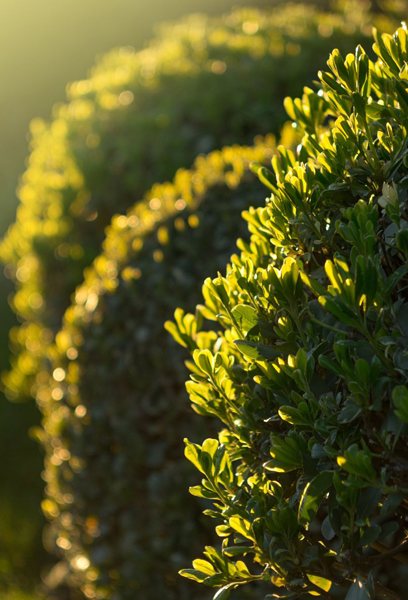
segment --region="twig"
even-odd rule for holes
[[[394,557],[398,561],[405,564],[408,564],[408,554],[399,554],[404,550],[408,549],[408,539],[393,549],[389,549],[382,544],[378,542],[375,542],[371,545],[374,549],[381,553],[381,554],[374,557],[367,558],[366,561],[369,564],[378,564],[388,559],[389,558]]]

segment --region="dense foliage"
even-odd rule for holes
[[[213,428],[196,420],[186,401],[184,387],[186,372],[182,365],[183,350],[175,347],[163,326],[178,304],[189,307],[199,300],[199,283],[209,270],[215,275],[234,250],[238,215],[258,198],[264,200],[263,186],[247,167],[250,161],[270,162],[273,146],[273,138],[266,141],[259,139],[254,147],[228,147],[197,159],[192,171],[180,170],[172,184],[155,185],[145,198],[125,215],[115,217],[108,231],[103,252],[85,274],[85,282],[76,291],[74,303],[67,311],[56,345],[49,348],[49,368],[40,373],[37,399],[44,416],[44,429],[38,433],[46,450],[46,498],[43,507],[52,524],[46,536],[49,545],[52,538],[63,555],[67,573],[59,564],[57,570],[72,588],[80,588],[89,597],[134,598],[136,593],[145,599],[188,600],[195,586],[177,577],[177,570],[198,551],[200,515],[203,507],[188,496],[188,485],[193,484],[194,470],[184,466],[182,438],[188,434],[199,440]]]
[[[252,9],[238,10],[219,19],[192,17],[163,30],[160,37],[140,53],[124,47],[101,58],[88,79],[72,84],[68,90],[69,103],[55,107],[53,121],[49,124],[37,120],[32,123],[31,155],[19,189],[20,202],[16,222],[1,245],[0,254],[18,287],[12,304],[22,324],[11,332],[11,342],[15,355],[12,371],[4,378],[8,397],[22,399],[35,393],[35,377],[42,345],[54,337],[76,285],[82,281],[83,270],[98,254],[105,229],[114,213],[126,211],[153,183],[171,178],[178,167],[189,167],[197,154],[231,143],[252,143],[254,135],[278,131],[283,119],[280,97],[300,93],[299,82],[311,79],[317,66],[335,44],[347,51],[370,33],[372,20],[364,2],[355,2],[347,15],[323,13],[311,6],[287,4],[267,13]]]
[[[207,585],[221,588],[214,597],[224,600],[232,590],[256,581],[270,581],[270,597],[307,598],[317,595],[357,600],[406,598],[407,572],[400,569],[407,561],[408,317],[408,34],[405,25],[392,36],[375,34],[376,63],[371,62],[361,47],[344,59],[337,49],[328,60],[329,71],[320,73],[321,89],[317,94],[306,87],[302,100],[286,100],[286,109],[304,138],[296,156],[282,147],[272,161],[273,173],[260,168],[263,180],[268,178],[272,194],[265,207],[250,210],[244,214],[252,234],[251,243],[240,242],[241,254],[233,256],[225,277],[207,278],[203,287],[205,306],[198,307],[198,318],[177,310],[175,322],[167,325],[178,341],[192,351],[191,379],[186,385],[196,412],[217,417],[225,425],[218,439],[208,439],[200,446],[186,440],[186,456],[203,475],[202,484],[191,488],[192,494],[215,502],[208,514],[216,519],[222,548],[206,547],[206,560],[198,560],[182,574]],[[200,331],[203,318],[217,322],[214,331]]]

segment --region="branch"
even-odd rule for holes
[[[402,552],[408,549],[408,540],[405,540],[404,542],[392,549],[388,549],[387,547],[382,544],[378,542],[375,542],[371,545],[374,549],[381,553],[381,554],[374,557],[370,557],[363,561],[367,564],[378,564],[388,559],[389,558],[394,557],[398,561],[405,564],[408,564],[408,554]]]

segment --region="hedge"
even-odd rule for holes
[[[222,543],[205,549],[205,560],[196,560],[183,576],[219,589],[214,598],[225,600],[234,590],[258,581],[269,582],[269,598],[311,598],[315,595],[349,600],[402,599],[406,597],[407,561],[408,327],[408,214],[407,210],[408,168],[408,34],[405,24],[392,36],[375,33],[374,64],[360,46],[344,59],[337,49],[330,55],[328,72],[320,72],[321,93],[306,88],[302,99],[284,101],[287,109],[303,139],[297,155],[282,147],[272,161],[273,172],[258,169],[273,193],[265,206],[248,210],[245,215],[252,235],[250,244],[241,244],[241,255],[233,255],[225,277],[206,278],[204,288],[205,307],[199,307],[197,317],[177,311],[176,322],[166,325],[179,342],[192,351],[191,378],[186,385],[196,412],[218,418],[224,426],[217,439],[208,439],[200,446],[186,439],[186,456],[202,474],[202,484],[191,487],[192,494],[215,502],[209,514],[215,518]],[[213,320],[215,329],[200,332],[203,319]]]
[[[46,450],[46,498],[42,506],[51,523],[46,537],[49,546],[55,542],[67,570],[65,584],[79,589],[89,597],[120,599],[134,598],[136,594],[147,599],[188,600],[195,587],[184,583],[176,572],[197,545],[196,530],[199,526],[202,506],[188,496],[187,487],[192,481],[192,471],[184,465],[182,436],[188,434],[200,439],[209,428],[196,423],[186,401],[183,383],[187,373],[180,362],[184,353],[172,344],[163,326],[177,304],[192,306],[198,301],[197,284],[209,269],[215,275],[235,246],[238,214],[264,195],[261,184],[247,168],[250,161],[270,161],[274,147],[273,138],[258,139],[254,147],[228,147],[197,159],[192,170],[179,170],[173,183],[155,185],[145,198],[125,215],[116,216],[108,230],[102,253],[86,271],[84,283],[77,288],[73,305],[67,310],[62,328],[49,352],[50,366],[42,372],[37,401],[44,415],[43,430],[37,433]]]
[[[100,59],[88,78],[68,86],[68,103],[56,106],[50,124],[37,119],[31,123],[31,151],[27,169],[20,182],[18,216],[0,247],[0,256],[7,265],[5,272],[16,281],[17,290],[13,300],[13,307],[23,325],[12,330],[10,338],[14,354],[11,371],[3,378],[8,398],[21,400],[35,394],[39,355],[43,344],[53,339],[75,288],[82,280],[83,269],[98,255],[105,229],[114,213],[124,213],[155,182],[172,178],[178,167],[189,167],[197,154],[233,143],[251,144],[255,135],[278,131],[284,119],[280,98],[287,94],[300,93],[299,81],[312,78],[316,67],[335,44],[347,51],[371,32],[372,18],[363,2],[353,4],[354,10],[344,15],[340,12],[331,15],[309,5],[285,4],[267,13],[252,9],[236,10],[221,18],[189,17],[174,25],[164,27],[159,36],[144,50],[137,52],[130,48],[115,50]],[[375,16],[382,27],[389,27],[386,18]]]

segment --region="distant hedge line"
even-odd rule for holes
[[[214,274],[234,249],[234,236],[240,233],[236,226],[237,216],[251,204],[261,202],[265,194],[258,180],[247,168],[250,161],[265,163],[270,160],[274,145],[272,140],[260,141],[253,147],[228,147],[197,159],[191,171],[179,170],[173,184],[155,185],[147,196],[124,216],[115,217],[108,231],[103,252],[86,271],[84,284],[77,289],[74,304],[67,310],[48,371],[48,382],[39,388],[37,398],[44,416],[44,429],[38,433],[46,449],[47,498],[42,506],[51,521],[52,535],[65,556],[69,569],[66,581],[100,597],[134,598],[135,593],[146,599],[188,600],[194,587],[177,577],[177,571],[195,547],[202,506],[187,494],[192,472],[183,459],[182,437],[188,435],[198,439],[212,427],[207,423],[197,425],[193,412],[187,408],[183,382],[187,376],[182,364],[184,352],[173,345],[163,326],[166,318],[170,318],[177,303],[187,308],[199,299],[197,284],[208,270]]]
[[[346,51],[370,34],[373,20],[364,3],[356,2],[350,14],[326,14],[311,6],[287,4],[266,13],[253,9],[238,9],[222,18],[190,17],[172,26],[164,27],[160,36],[140,53],[126,47],[107,54],[95,66],[89,78],[68,86],[68,104],[56,106],[52,123],[35,120],[31,126],[32,142],[28,168],[22,178],[19,191],[20,203],[17,216],[0,248],[0,256],[7,264],[7,272],[18,285],[12,305],[23,325],[12,330],[11,342],[15,355],[11,372],[4,377],[7,397],[20,400],[35,394],[38,362],[42,344],[52,340],[75,287],[81,282],[83,270],[98,254],[104,231],[114,213],[127,211],[154,182],[171,178],[178,167],[189,167],[197,154],[232,143],[251,143],[254,135],[278,131],[284,118],[281,102],[283,95],[300,93],[300,82],[311,80],[334,44]],[[381,20],[380,29],[388,26]]]

